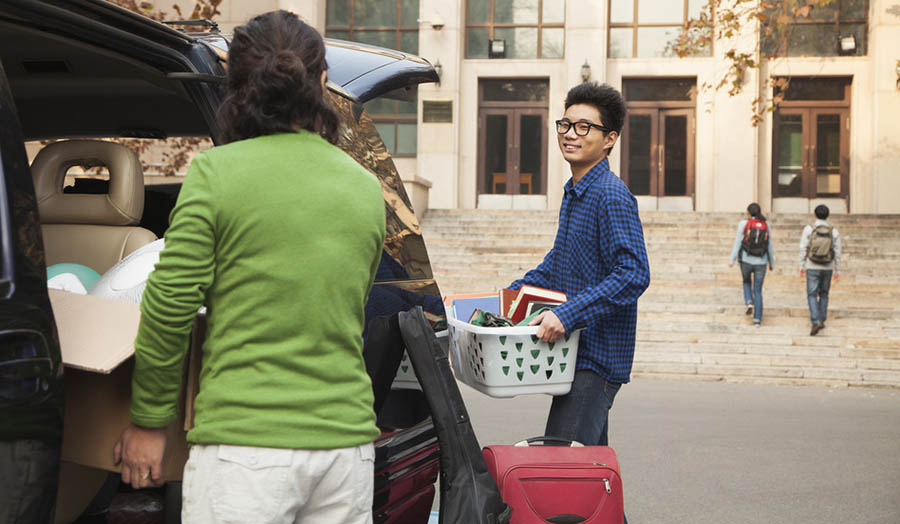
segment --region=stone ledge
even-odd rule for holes
[[[401,179],[416,216],[420,223],[423,221],[425,214],[428,209],[428,205],[429,191],[433,184],[430,181],[414,174],[411,178]]]

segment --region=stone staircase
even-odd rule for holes
[[[738,221],[743,217],[737,213],[679,213],[643,212],[642,216],[652,275],[651,286],[640,299],[636,349],[633,376],[831,386],[900,387],[900,216],[845,215],[832,217],[831,223],[841,232],[843,251],[840,282],[832,283],[827,328],[811,338],[804,280],[798,273],[797,253],[800,231],[811,219],[800,215],[769,216],[775,242],[775,269],[767,273],[764,285],[764,314],[762,327],[756,328],[744,311],[739,268],[727,264]],[[556,229],[557,211],[429,210],[421,224],[435,277],[443,295],[500,289],[539,263],[552,244]]]

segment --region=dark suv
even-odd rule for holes
[[[141,218],[106,225],[91,208],[97,200],[65,200],[67,196],[108,192],[112,202],[119,176],[110,165],[109,180],[77,180],[67,188],[51,186],[42,177],[47,165],[68,167],[65,157],[30,168],[24,144],[76,139],[76,146],[56,146],[57,153],[98,144],[93,138],[135,138],[159,141],[171,137],[218,137],[215,117],[227,60],[228,39],[216,32],[196,34],[160,24],[100,0],[8,0],[0,5],[0,263],[0,441],[63,440],[63,471],[56,521],[70,521],[87,511],[114,516],[124,505],[115,501],[140,494],[118,487],[118,475],[81,464],[67,464],[66,443],[77,437],[100,453],[112,453],[108,443],[93,435],[88,423],[75,417],[63,389],[68,374],[70,390],[79,371],[64,366],[46,282],[46,267],[63,261],[89,265],[100,274],[143,243],[134,239],[163,237],[179,184],[143,184],[142,173],[130,173],[130,180],[143,186],[142,205],[131,209]],[[327,41],[329,89],[343,121],[340,147],[381,179],[387,214],[387,235],[375,284],[366,307],[365,356],[376,394],[376,407],[382,435],[376,443],[374,522],[426,523],[433,501],[438,470],[437,439],[422,392],[414,387],[391,387],[404,351],[396,327],[395,313],[422,305],[439,328],[443,311],[417,220],[390,155],[362,104],[381,96],[403,99],[419,83],[439,80],[429,62],[399,52],[336,41]],[[167,503],[167,521],[178,521],[181,485],[175,477],[156,496]],[[19,482],[14,471],[2,470],[2,487]],[[71,161],[104,157],[81,152]],[[42,193],[57,192],[63,200],[48,200]],[[112,246],[113,256],[100,256]]]

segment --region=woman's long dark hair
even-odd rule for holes
[[[229,50],[225,97],[218,111],[221,140],[225,143],[277,133],[293,132],[300,128],[319,134],[332,143],[337,143],[339,120],[335,111],[327,102],[320,78],[326,67],[324,42],[319,32],[288,11],[280,10],[256,16],[244,25],[237,27]]]
[[[762,215],[760,206],[756,202],[749,204],[747,208],[747,212],[751,215],[752,218],[765,222],[767,218],[763,215]]]

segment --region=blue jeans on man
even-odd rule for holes
[[[766,265],[758,265],[741,262],[741,270],[743,282],[743,291],[745,304],[753,304],[753,320],[755,324],[759,324],[762,318],[763,308],[762,288],[767,269]]]
[[[608,415],[621,384],[610,382],[591,370],[577,370],[569,394],[553,397],[545,431],[545,435],[576,441],[588,446],[597,445],[608,446]]]
[[[828,296],[833,272],[832,270],[823,270],[809,269],[806,272],[807,286],[807,294],[810,313],[810,320],[813,325],[824,324],[827,317]]]

